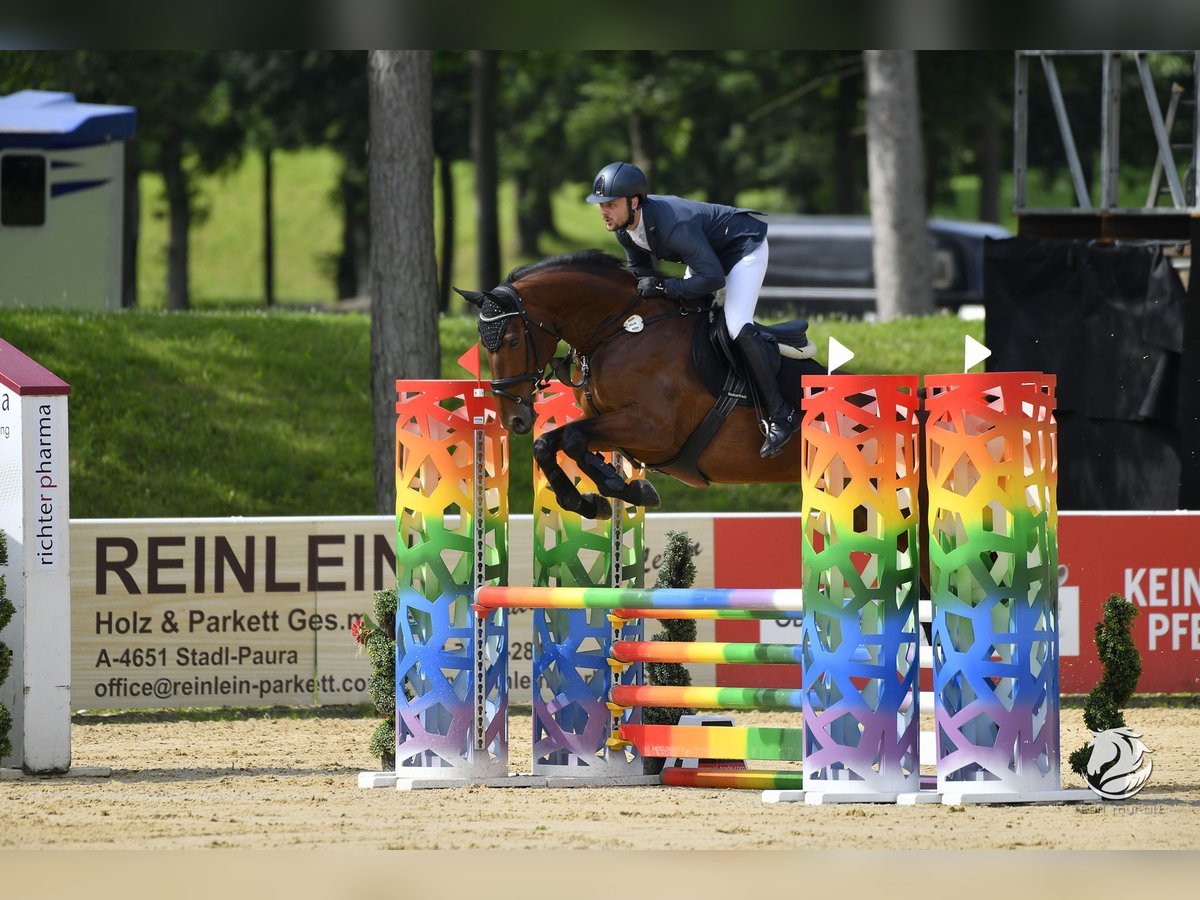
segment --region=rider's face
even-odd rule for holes
[[[607,230],[611,232],[624,227],[630,222],[631,207],[636,208],[634,199],[628,198],[616,198],[616,199],[598,204]]]

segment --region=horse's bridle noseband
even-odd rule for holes
[[[550,385],[550,380],[546,377],[550,359],[542,363],[532,333],[531,326],[536,326],[556,339],[556,346],[561,337],[557,331],[544,323],[530,317],[519,294],[511,284],[505,282],[484,294],[485,300],[479,314],[479,329],[484,348],[493,353],[498,349],[507,328],[503,327],[490,331],[486,326],[514,317],[520,317],[525,332],[526,362],[532,357],[533,369],[525,374],[491,380],[490,385],[493,394],[498,397],[506,398],[519,405],[532,405],[534,394]],[[528,400],[504,389],[529,381],[531,388],[531,394]],[[487,308],[489,302],[501,312],[490,314]]]

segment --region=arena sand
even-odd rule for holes
[[[112,767],[110,778],[29,778],[0,781],[0,848],[183,850],[204,848],[281,849],[523,850],[572,849],[685,851],[740,850],[995,850],[999,849],[1142,850],[1200,850],[1200,708],[1137,708],[1128,712],[1129,722],[1153,752],[1154,773],[1146,789],[1130,802],[1112,804],[970,807],[861,805],[830,807],[762,804],[760,792],[657,787],[548,789],[498,789],[468,786],[449,790],[404,792],[357,788],[358,772],[378,768],[365,749],[374,723],[369,719],[336,717],[134,722],[81,717],[72,728],[74,765]],[[512,771],[529,771],[529,717],[517,715],[511,720]],[[1087,739],[1080,709],[1062,710],[1062,757]],[[738,724],[796,725],[795,714],[735,713]],[[1063,787],[1084,786],[1064,765]]]

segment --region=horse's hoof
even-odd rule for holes
[[[554,463],[557,453],[557,449],[553,441],[544,435],[533,442],[533,455],[535,460],[541,465],[548,465]]]
[[[633,503],[638,506],[648,508],[656,508],[661,506],[661,499],[655,487],[650,481],[643,479],[638,479],[629,484],[635,495]]]
[[[582,517],[595,520],[608,520],[613,516],[610,502],[606,498],[594,493],[589,493],[581,496],[581,501],[579,513]]]

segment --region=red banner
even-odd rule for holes
[[[1059,612],[1061,692],[1080,695],[1091,690],[1102,674],[1094,643],[1094,628],[1101,618],[1103,603],[1110,594],[1120,594],[1139,608],[1132,630],[1144,664],[1138,693],[1194,693],[1200,691],[1200,513],[1062,513],[1059,517]],[[801,587],[801,523],[798,515],[716,516],[714,522],[714,587],[791,588]],[[719,641],[797,642],[800,630],[798,621],[718,621],[715,634]],[[799,674],[780,666],[717,666],[717,685],[799,687]]]

